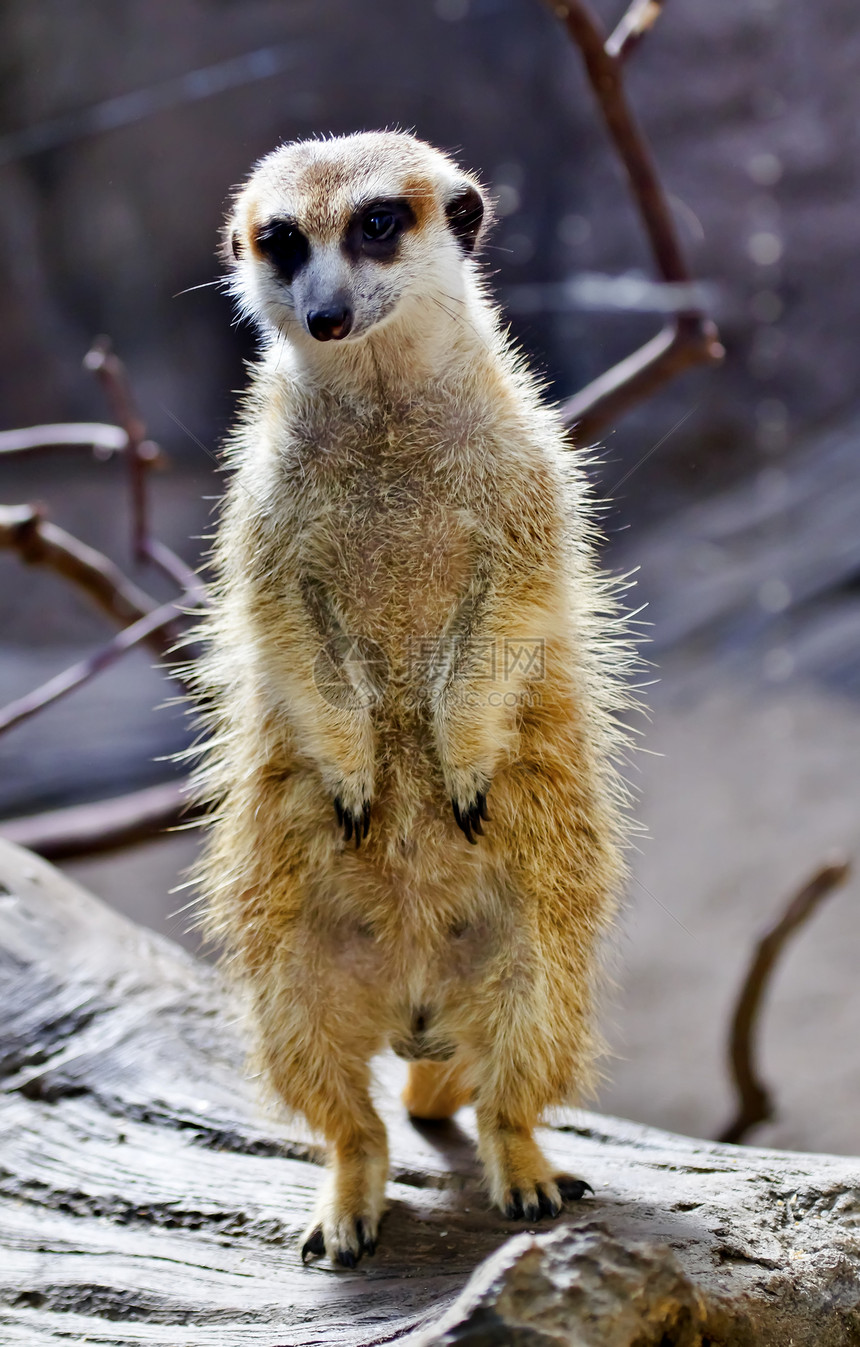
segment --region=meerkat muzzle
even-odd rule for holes
[[[318,341],[339,340],[347,336],[352,329],[353,319],[352,311],[345,307],[332,307],[309,312],[307,316],[307,324],[310,334]]]

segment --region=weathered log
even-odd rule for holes
[[[526,1234],[489,1209],[479,1183],[470,1110],[452,1123],[419,1129],[409,1124],[396,1100],[396,1067],[386,1058],[379,1064],[392,1147],[391,1205],[378,1254],[354,1272],[300,1264],[296,1246],[321,1178],[319,1147],[299,1127],[264,1114],[242,1069],[243,1047],[236,1012],[216,970],[120,917],[28,852],[0,842],[0,1341],[10,1347],[79,1342],[108,1346],[225,1347],[383,1343],[406,1336],[417,1344],[580,1344],[584,1347],[689,1347],[722,1344],[834,1347],[860,1341],[860,1160],[738,1148],[693,1140],[593,1114],[559,1114],[543,1140],[560,1165],[589,1177],[596,1193],[544,1233]]]

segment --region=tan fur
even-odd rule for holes
[[[491,1196],[504,1209],[554,1213],[561,1201],[555,1175],[533,1140],[533,1128],[547,1106],[576,1099],[593,1084],[592,1001],[600,966],[599,947],[622,875],[624,793],[612,761],[621,741],[613,715],[625,701],[620,675],[628,655],[612,587],[595,572],[588,491],[559,421],[508,341],[475,268],[447,227],[444,202],[470,179],[436,150],[398,132],[287,146],[262,161],[238,197],[229,231],[238,235],[237,294],[265,329],[267,344],[231,444],[232,476],[215,549],[218,583],[199,686],[211,733],[198,789],[213,802],[213,822],[202,876],[208,928],[223,943],[250,999],[262,1069],[285,1105],[301,1113],[329,1142],[330,1174],[305,1246],[349,1264],[374,1243],[383,1208],[387,1160],[385,1130],[371,1102],[369,1061],[389,1044],[414,1058],[405,1103],[417,1117],[442,1117],[473,1098]],[[352,208],[368,194],[414,197],[420,207],[394,261],[378,265],[379,284],[395,305],[355,339],[314,343],[288,298],[269,285],[252,233],[273,212],[287,215],[332,249]],[[388,673],[377,688],[349,658],[324,669],[343,695],[335,706],[318,691],[320,647],[345,636],[369,638],[384,654]],[[465,809],[487,787],[490,821],[473,847],[454,821],[451,799]],[[370,800],[370,833],[356,850],[334,817],[333,798],[358,812]],[[543,667],[504,669],[504,655],[518,646],[544,650]],[[415,657],[436,643],[433,661]]]

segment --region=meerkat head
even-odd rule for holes
[[[487,200],[478,182],[442,153],[402,132],[380,132],[286,145],[261,160],[237,196],[226,230],[225,253],[233,272],[232,287],[245,313],[270,334],[280,333],[294,343],[359,342],[382,324],[432,322],[462,296],[464,278],[488,218]]]

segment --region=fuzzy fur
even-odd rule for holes
[[[304,1248],[350,1265],[374,1244],[385,1201],[386,1131],[370,1099],[370,1059],[390,1044],[414,1060],[405,1101],[416,1117],[445,1117],[470,1098],[476,1105],[481,1154],[492,1198],[507,1213],[554,1214],[577,1185],[554,1173],[532,1136],[542,1111],[591,1089],[595,1046],[591,1023],[601,936],[611,920],[623,869],[625,791],[613,764],[622,740],[614,716],[628,700],[621,679],[629,654],[614,587],[594,569],[593,514],[581,468],[558,418],[507,338],[475,264],[448,227],[446,202],[472,180],[442,154],[400,132],[285,146],[262,161],[237,197],[227,236],[234,240],[233,290],[264,332],[264,348],[228,451],[233,471],[214,552],[218,584],[196,684],[208,732],[197,792],[213,804],[209,843],[200,877],[209,932],[221,942],[250,999],[261,1067],[284,1104],[304,1115],[329,1143],[330,1174]],[[357,331],[342,341],[314,342],[302,320],[306,294],[279,281],[255,245],[255,230],[274,213],[299,221],[313,244],[311,288],[335,287],[355,301]],[[416,218],[393,261],[353,265],[337,245],[347,217],[365,198],[394,195],[412,200]],[[473,846],[455,820],[451,800],[466,814],[483,791],[491,818]],[[357,849],[336,818],[333,800],[360,823],[369,804],[369,832]],[[356,655],[355,636],[382,657],[370,669]]]

